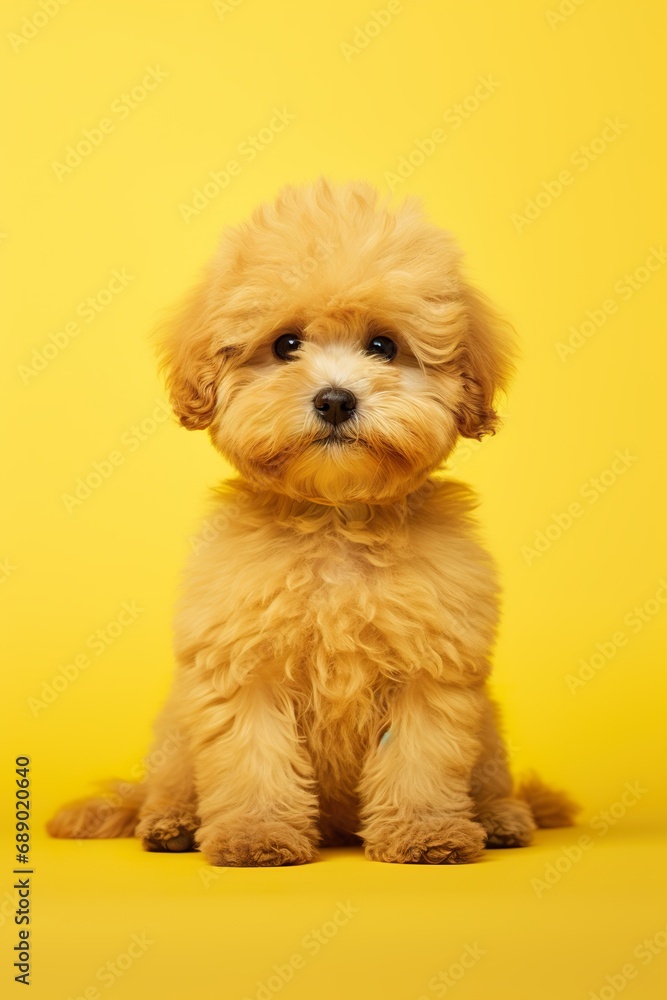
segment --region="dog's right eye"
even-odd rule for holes
[[[273,345],[273,352],[280,360],[290,360],[293,354],[299,350],[302,342],[299,336],[295,333],[285,333],[276,340]]]

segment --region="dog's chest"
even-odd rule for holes
[[[340,694],[345,689],[348,694],[374,681],[380,675],[395,675],[416,653],[414,640],[423,630],[428,620],[437,620],[442,609],[437,583],[422,566],[421,574],[415,572],[409,548],[387,542],[380,552],[336,535],[302,547],[295,546],[291,568],[285,578],[285,589],[274,598],[274,606],[284,612],[274,622],[279,648],[285,649],[285,641],[298,660],[301,671]]]
[[[315,644],[331,651],[351,648],[350,640],[351,630],[355,634],[375,617],[375,609],[383,588],[383,570],[370,564],[359,547],[335,538],[313,540],[313,544],[294,545],[285,566],[285,572],[276,583],[275,592],[262,613],[262,620],[266,622],[273,617],[272,628],[279,634],[290,632],[300,648],[311,647]]]
[[[365,524],[297,532],[275,524],[233,522],[193,563],[176,625],[178,653],[188,662],[195,656],[205,670],[223,670],[239,682],[257,671],[298,684],[309,698],[308,691],[345,703],[420,670],[441,676],[450,672],[457,677],[469,667],[474,670],[488,651],[495,623],[495,583],[476,543],[460,530],[452,531],[451,520],[436,528],[415,522],[398,526],[396,531],[376,531],[369,544]]]

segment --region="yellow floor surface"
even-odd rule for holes
[[[33,846],[32,983],[29,995],[12,987],[11,993],[45,1000],[164,998],[325,1000],[377,998],[419,1000],[448,996],[504,1000],[591,997],[609,1000],[621,993],[633,1000],[667,996],[667,898],[663,840],[657,830],[621,825],[603,832],[584,823],[575,829],[538,832],[535,845],[523,850],[488,852],[480,864],[458,867],[391,866],[368,862],[359,849],[324,850],[320,863],[293,869],[212,869],[196,854],[174,856],[143,853],[137,841],[59,842],[38,839]],[[16,929],[8,913],[12,894],[2,893],[2,954],[6,965]]]

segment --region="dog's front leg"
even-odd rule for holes
[[[198,720],[195,753],[195,779],[201,825],[197,834],[197,842],[209,863],[221,866],[273,866],[301,864],[314,860],[318,838],[316,823],[317,805],[311,763],[299,737],[293,704],[283,688],[251,678],[228,697],[209,706]]]
[[[405,682],[397,689],[390,705],[390,728],[388,734],[370,753],[365,765],[360,786],[363,826],[361,833],[366,845],[366,853],[373,860],[397,863],[453,864],[474,861],[481,853],[485,844],[485,831],[479,823],[473,822],[474,808],[469,793],[471,773],[479,753],[478,727],[483,705],[483,695],[479,688],[452,687],[425,674]]]

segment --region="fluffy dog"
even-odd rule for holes
[[[149,850],[200,850],[212,865],[267,866],[312,862],[318,846],[363,842],[369,859],[401,863],[457,863],[473,861],[487,847],[528,845],[535,827],[570,823],[570,800],[534,781],[515,792],[486,684],[497,621],[497,584],[491,560],[475,538],[474,497],[466,486],[434,476],[462,436],[478,438],[497,429],[494,395],[505,387],[512,368],[512,333],[462,275],[459,252],[449,234],[426,222],[414,201],[393,211],[365,184],[334,187],[323,180],[306,189],[289,188],[245,224],[225,232],[218,251],[183,311],[165,331],[160,345],[175,414],[187,429],[208,429],[213,443],[240,474],[218,490],[207,542],[190,561],[176,622],[177,671],[172,693],[157,726],[156,749],[164,748],[167,733],[179,734],[140,786],[65,807],[48,825],[52,835],[66,837],[137,835]]]

